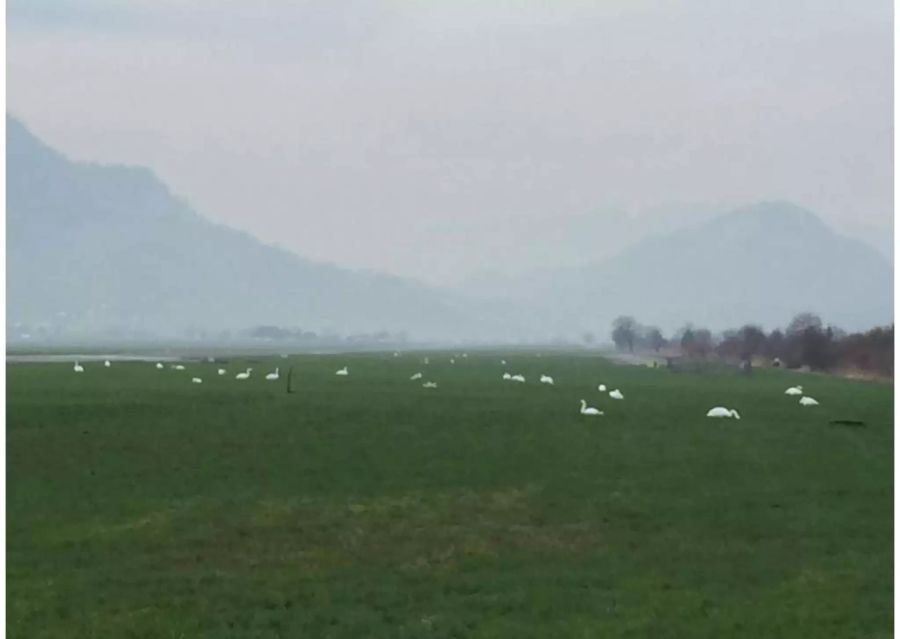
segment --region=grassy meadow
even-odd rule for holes
[[[777,371],[699,375],[615,364],[578,354],[473,353],[450,364],[451,353],[410,354],[318,355],[188,363],[185,371],[156,370],[151,363],[84,363],[86,372],[75,375],[70,364],[7,365],[7,636],[32,639],[44,637],[392,637],[748,637],[889,637],[892,631],[893,393],[891,385]],[[804,409],[783,389],[798,382],[822,405]],[[705,412],[716,404],[739,410],[740,421],[706,419]],[[624,392],[625,401],[615,402],[595,389],[600,382]],[[607,412],[602,418],[579,415],[581,399]],[[503,371],[525,374],[527,384],[501,381]],[[252,379],[239,383],[233,374],[252,365]],[[279,383],[262,379],[275,365],[282,368]],[[864,427],[829,424],[832,419],[862,420]],[[292,367],[294,394],[285,393],[286,368]],[[542,372],[555,377],[554,387],[536,383]],[[347,364],[349,377],[333,374]]]

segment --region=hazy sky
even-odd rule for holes
[[[615,250],[652,222],[657,211],[707,208],[782,197],[810,207],[834,227],[877,241],[892,229],[892,7],[890,1],[761,0],[552,2],[267,0],[10,0],[8,7],[8,108],[45,140],[75,158],[147,165],[203,214],[314,258],[445,282],[481,268],[515,272],[546,264],[570,264]]]

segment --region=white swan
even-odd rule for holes
[[[179,364],[175,366],[174,365],[174,369],[180,371],[185,370],[185,366]]]
[[[104,363],[104,367],[108,368],[111,367],[111,363],[109,360],[105,360]]]
[[[193,377],[191,381],[192,383],[196,384],[200,384],[202,383],[202,379],[197,377]]]
[[[455,364],[455,359],[453,358],[451,358],[450,361],[451,364]]]
[[[794,396],[803,394],[802,386],[798,385],[798,386],[791,387],[786,390],[784,394]]]
[[[618,400],[622,400],[624,399],[624,395],[617,388],[609,393],[610,398]]]
[[[512,377],[509,372],[504,372],[502,378],[504,380],[511,380],[512,378]]]
[[[423,388],[436,388],[438,387],[437,383],[429,381],[426,381],[426,382],[422,384]]]
[[[582,415],[601,416],[605,413],[593,407],[588,407],[586,401],[582,398],[580,412]]]
[[[606,392],[607,390],[607,388],[605,384],[602,384],[598,385],[598,391],[602,392]]]
[[[505,359],[501,359],[500,361],[501,365],[506,365],[507,363]]]
[[[430,364],[429,363],[429,359],[428,357],[424,357],[423,359],[423,363],[426,365]]]
[[[545,375],[542,374],[540,378],[540,383],[542,383],[552,385],[554,384],[554,380],[551,376]]]
[[[247,368],[244,372],[238,373],[235,377],[235,379],[240,380],[247,380],[250,376],[252,369],[253,368]]]
[[[513,381],[518,381],[516,382],[524,383],[526,380],[524,376],[520,374],[516,374],[518,375],[514,375],[509,378]]]
[[[724,407],[719,406],[711,409],[707,412],[706,416],[713,418],[729,418],[740,419],[740,416],[736,410],[732,409],[728,409]]]
[[[819,402],[812,397],[804,396],[799,401],[800,405],[805,406],[814,406],[819,405]]]
[[[275,371],[266,375],[265,379],[269,381],[277,381],[279,378],[279,369],[277,366]]]
[[[336,371],[335,375],[340,376],[348,376],[349,374],[348,368],[349,367],[345,366],[337,371]]]
[[[163,369],[164,367],[164,366],[161,362],[157,362],[155,366],[157,370],[158,369]]]
[[[414,374],[408,378],[412,381],[418,380],[422,378],[423,376],[421,372],[418,372]]]
[[[74,364],[73,370],[77,373],[83,373],[84,369],[82,365],[77,361],[75,361]]]
[[[227,373],[226,369],[220,368],[219,368],[217,372],[220,376],[224,375]]]

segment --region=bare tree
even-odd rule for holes
[[[739,359],[742,351],[742,343],[739,331],[731,330],[727,330],[722,333],[718,344],[716,348],[716,353],[724,359]]]
[[[613,321],[612,339],[618,349],[623,350],[627,349],[629,352],[633,352],[639,326],[637,322],[633,317],[627,316],[620,316]]]
[[[858,333],[839,337],[838,354],[842,365],[887,376],[893,376],[894,365],[894,328],[892,324],[890,327],[879,327],[864,333]]]
[[[820,331],[824,328],[821,318],[816,314],[809,312],[804,312],[796,315],[787,327],[786,332],[789,335],[796,335],[801,333],[806,329],[811,328]]]
[[[772,358],[777,358],[781,359],[785,357],[785,336],[781,330],[775,329],[767,337],[765,345],[765,351],[768,356]]]
[[[789,366],[807,365],[815,369],[828,369],[834,361],[833,336],[833,331],[823,328],[823,323],[820,317],[812,313],[805,312],[796,315],[788,326],[786,333],[786,350]]]
[[[680,345],[683,353],[689,356],[693,354],[695,345],[695,337],[693,329],[689,326],[682,330],[680,341]]]
[[[644,338],[648,347],[655,352],[659,352],[662,347],[666,345],[666,341],[661,331],[658,327],[653,326],[646,328]]]
[[[738,331],[741,347],[740,357],[744,360],[750,360],[756,355],[762,352],[766,342],[766,336],[762,329],[753,325],[745,325]]]
[[[712,334],[708,329],[696,329],[694,332],[694,351],[697,356],[705,358],[712,352],[714,345]]]

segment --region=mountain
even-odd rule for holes
[[[893,322],[893,268],[881,253],[861,242],[835,233],[810,211],[789,203],[776,201],[755,204],[676,231],[645,238],[615,256],[582,267],[539,271],[513,281],[506,280],[492,295],[507,294],[510,299],[537,305],[544,311],[541,323],[545,328],[566,326],[570,330],[605,331],[615,316],[626,314],[671,331],[688,322],[718,330],[753,322],[769,328],[785,325],[797,312],[810,311],[820,314],[825,321],[853,331]]]
[[[725,209],[721,204],[705,202],[680,203],[671,202],[654,207],[631,210],[611,206],[595,207],[585,211],[552,210],[539,214],[510,213],[486,215],[477,221],[449,218],[420,227],[415,241],[409,243],[409,251],[418,251],[420,246],[431,246],[427,273],[433,282],[449,283],[457,289],[475,292],[484,287],[502,287],[502,283],[524,274],[539,265],[543,268],[560,268],[581,265],[613,255],[650,234],[671,231],[716,217]],[[609,233],[609,222],[615,219],[615,233]]]
[[[187,203],[176,197],[146,168],[75,163],[42,143],[17,119],[7,116],[7,311],[9,324],[65,326],[67,331],[86,334],[109,330],[177,335],[191,327],[213,330],[235,330],[258,324],[297,326],[310,330],[346,333],[381,330],[404,331],[417,338],[461,336],[490,328],[490,318],[482,317],[458,298],[397,277],[347,270],[306,260],[288,251],[263,244],[247,234],[213,223],[191,210]]]
[[[62,326],[71,334],[131,333],[182,334],[191,327],[208,331],[233,330],[263,324],[345,334],[384,330],[417,338],[502,340],[573,337],[587,331],[604,336],[614,317],[625,313],[670,332],[688,321],[717,330],[754,322],[769,328],[785,325],[798,311],[815,311],[827,322],[852,330],[893,322],[892,266],[881,254],[864,243],[834,233],[811,212],[786,202],[765,202],[714,217],[708,210],[679,211],[677,220],[694,219],[694,224],[672,230],[675,224],[660,224],[656,233],[609,257],[609,248],[638,235],[637,228],[598,218],[584,221],[580,242],[570,250],[585,266],[539,270],[524,276],[488,274],[459,291],[436,290],[410,280],[313,262],[202,217],[174,195],[146,168],[75,163],[42,143],[17,120],[7,116],[7,313],[9,325]],[[562,237],[538,230],[530,239],[537,252],[570,249],[571,221]],[[538,246],[555,242],[563,247]]]

